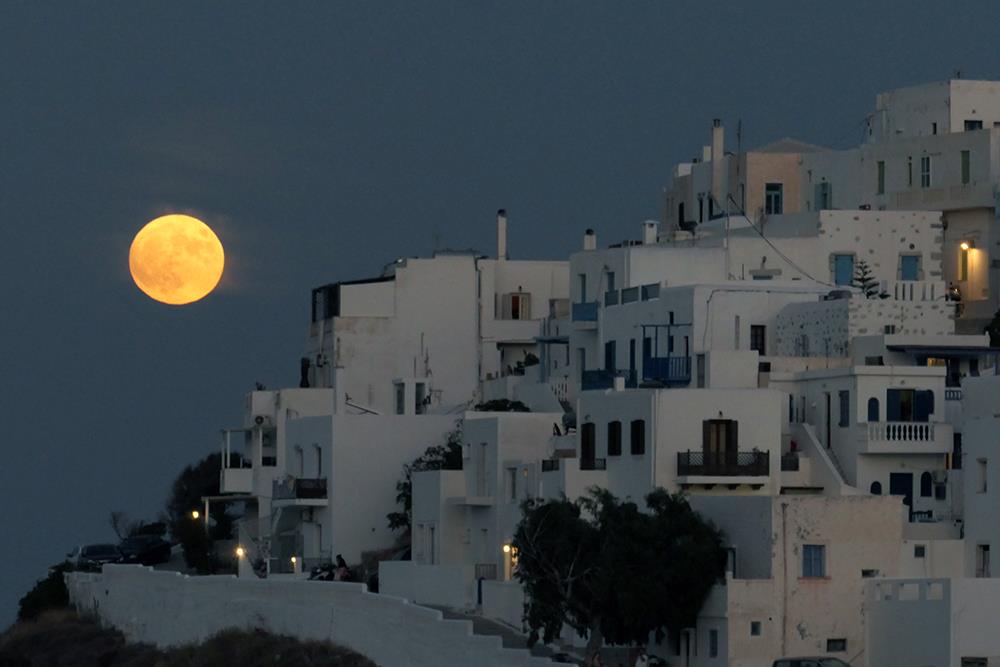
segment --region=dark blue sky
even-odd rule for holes
[[[257,380],[273,386],[294,384],[308,319],[308,290],[319,283],[376,274],[388,260],[445,246],[494,250],[493,212],[500,206],[511,212],[510,251],[514,257],[564,257],[578,247],[583,228],[595,227],[602,243],[637,235],[639,221],[660,216],[660,191],[673,163],[697,155],[715,115],[726,121],[731,148],[737,118],[742,118],[745,147],[790,135],[815,143],[845,147],[859,141],[861,122],[881,90],[948,77],[958,67],[967,78],[1000,78],[999,2],[977,2],[742,2],[268,3],[49,3],[8,1],[0,4],[0,211],[2,404],[6,415],[0,485],[8,506],[0,544],[5,563],[0,583],[0,628],[13,618],[17,598],[74,544],[110,538],[109,509],[151,518],[162,507],[171,481],[184,465],[216,449],[218,429],[239,422],[244,394]],[[202,302],[177,309],[154,303],[136,290],[127,273],[127,250],[133,234],[150,218],[167,211],[193,212],[217,230],[228,252],[222,288]]]

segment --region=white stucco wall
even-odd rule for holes
[[[227,628],[259,628],[305,640],[329,640],[359,652],[383,667],[437,667],[441,665],[482,665],[486,667],[544,666],[553,664],[549,660],[530,656],[526,650],[502,648],[500,637],[473,636],[470,620],[443,620],[440,611],[416,606],[396,597],[368,593],[363,584],[282,579],[238,579],[230,576],[192,577],[135,566],[108,566],[102,574],[70,573],[66,577],[72,603],[82,612],[93,613],[104,622],[122,631],[129,641],[151,643],[165,648],[201,641]]]

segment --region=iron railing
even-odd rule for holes
[[[686,384],[690,382],[691,376],[691,359],[687,356],[669,356],[667,357],[646,357],[643,361],[643,380],[659,382],[669,385],[674,384]]]
[[[477,579],[497,580],[497,563],[479,563],[475,565],[475,578]]]
[[[272,499],[278,500],[297,499],[327,499],[327,480],[323,478],[302,478],[289,480],[274,480],[272,487]]]
[[[596,322],[598,314],[598,301],[591,301],[572,304],[572,321],[583,321]]]
[[[748,452],[722,452],[716,453],[690,451],[678,453],[678,476],[766,476],[770,474],[769,461],[769,452],[752,451]]]

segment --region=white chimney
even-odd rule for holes
[[[647,220],[643,224],[642,240],[644,245],[651,245],[656,244],[657,240],[659,223],[651,220]]]
[[[597,246],[597,240],[596,235],[593,229],[588,228],[585,232],[583,242],[583,250],[596,250]]]
[[[711,154],[711,169],[712,183],[711,192],[717,206],[723,210],[727,209],[725,200],[728,189],[726,185],[726,162],[724,152],[724,129],[721,123],[721,119],[713,119]]]
[[[507,217],[505,209],[499,209],[496,216],[497,238],[497,260],[507,260]]]
[[[709,145],[705,145],[702,150],[702,154],[701,161],[704,162],[710,162],[711,158],[712,147]]]
[[[625,376],[615,376],[613,379],[613,387],[614,391],[619,392],[625,390]]]

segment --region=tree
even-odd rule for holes
[[[172,536],[182,544],[186,564],[202,574],[212,573],[219,567],[214,557],[212,539],[229,539],[235,517],[228,513],[226,505],[220,503],[211,507],[210,517],[214,522],[207,531],[203,521],[192,519],[192,510],[202,511],[203,497],[220,494],[221,453],[213,453],[195,464],[185,467],[173,484],[167,507],[167,518]],[[236,458],[230,463],[237,466],[240,459]]]
[[[644,645],[652,632],[661,640],[666,632],[675,638],[683,628],[694,626],[699,612],[712,587],[723,577],[727,558],[721,531],[693,511],[685,498],[659,489],[646,496],[647,511],[641,511],[634,502],[621,502],[606,490],[593,488],[589,496],[576,500],[528,500],[523,506],[524,515],[512,541],[518,558],[515,576],[524,586],[526,600],[524,619],[530,631],[529,643],[553,641],[565,623],[583,635],[589,633],[587,652],[588,661],[605,640],[613,644]]]
[[[48,575],[43,579],[39,580],[33,588],[21,598],[19,602],[18,621],[27,621],[36,619],[44,610],[62,608],[69,606],[69,597],[63,574],[73,570],[73,566],[67,561],[49,568]]]
[[[876,298],[885,299],[890,295],[887,292],[881,291],[879,282],[865,260],[859,260],[855,268],[851,286],[861,289],[867,300]]]
[[[499,412],[530,412],[530,408],[521,401],[512,401],[508,399],[496,399],[477,404],[473,407],[476,411]]]
[[[989,337],[989,343],[991,347],[1000,347],[1000,309],[994,315],[989,324],[985,327],[984,331]]]
[[[411,527],[412,509],[412,473],[430,470],[462,470],[462,433],[460,424],[456,424],[455,429],[449,433],[444,444],[428,447],[422,455],[418,457],[411,463],[403,465],[403,476],[396,484],[397,495],[396,500],[398,504],[402,505],[403,510],[386,514],[390,530],[404,529],[407,533]]]

